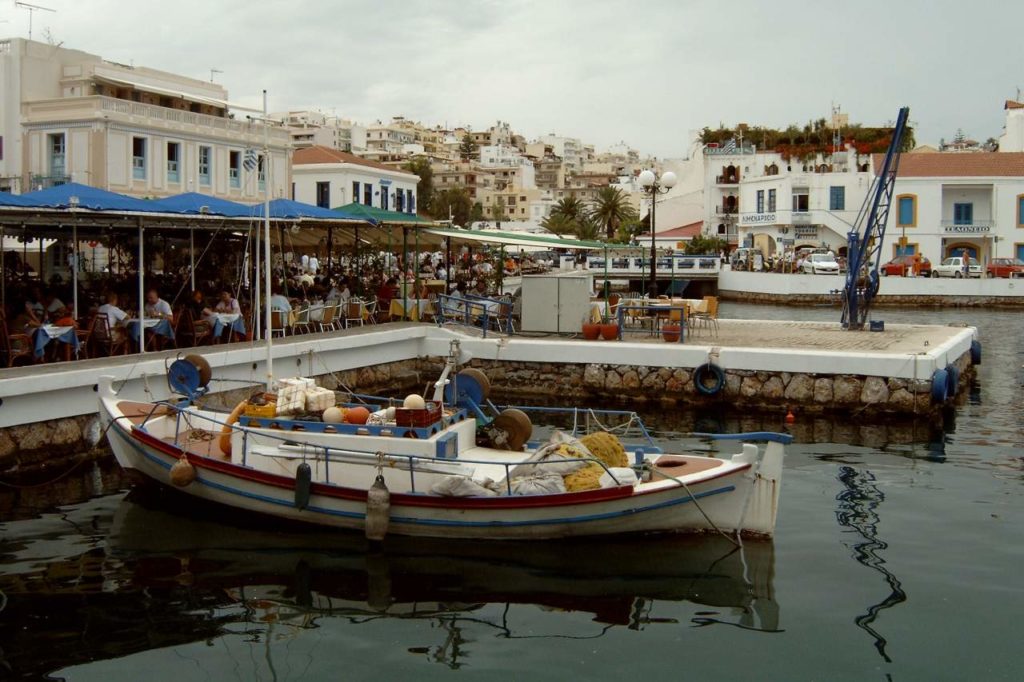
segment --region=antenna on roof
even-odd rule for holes
[[[214,81],[215,74],[222,74],[223,72],[222,70],[214,68],[210,68],[210,82],[213,83]]]
[[[29,12],[29,28],[28,39],[31,40],[32,38],[33,16],[36,11],[46,11],[56,13],[56,10],[51,8],[27,3],[20,0],[15,0],[15,7],[25,9]]]

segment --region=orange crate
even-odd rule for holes
[[[396,422],[398,426],[413,427],[425,427],[440,421],[442,415],[441,404],[437,402],[428,402],[426,408],[422,409],[416,409],[396,408]]]

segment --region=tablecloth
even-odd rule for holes
[[[147,318],[143,320],[143,328],[169,339],[174,339],[174,332],[169,320],[165,319]],[[139,324],[138,320],[128,320],[124,323],[132,340],[137,343],[139,340]]]
[[[56,339],[61,342],[68,344],[77,350],[79,346],[77,335],[73,326],[66,326],[44,325],[36,329],[34,336],[34,349],[35,357],[42,358],[45,352],[45,348],[52,340]]]

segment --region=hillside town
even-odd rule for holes
[[[700,249],[731,252],[751,248],[763,263],[791,261],[800,250],[823,249],[843,255],[846,239],[875,176],[887,129],[853,123],[839,107],[807,124],[777,131],[743,121],[692,134],[687,159],[645,157],[625,142],[601,150],[566,131],[527,138],[506,121],[449,127],[394,116],[364,123],[316,111],[272,111],[265,117],[233,108],[228,92],[218,84],[141,66],[122,65],[82,51],[18,38],[0,41],[0,191],[18,194],[73,182],[152,200],[189,191],[252,204],[268,194],[326,208],[356,204],[423,216],[467,228],[556,233],[628,243],[650,233],[650,196],[638,179],[643,170],[674,173],[677,183],[658,199],[654,232],[660,247],[683,250],[697,236]],[[958,130],[949,143],[909,145],[901,163],[888,252],[894,257],[919,255],[937,262],[964,252],[984,264],[994,258],[1024,258],[1024,241],[1017,233],[1024,220],[1024,103],[1007,99],[1003,134],[980,144]],[[256,181],[247,181],[246,156],[254,156]]]

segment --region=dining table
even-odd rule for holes
[[[149,333],[174,341],[174,331],[170,320],[166,318],[146,318],[142,320],[142,328]],[[139,344],[140,340],[140,327],[138,319],[130,319],[123,322],[127,330],[129,337],[134,343]]]
[[[246,331],[245,324],[240,313],[230,313],[214,312],[208,318],[211,323],[213,336],[215,340],[221,338],[226,330],[230,329],[232,333],[245,337]]]
[[[434,314],[434,301],[430,299],[392,299],[389,309],[389,313],[392,318],[406,318],[416,321],[420,321],[429,316]]]
[[[46,346],[52,341],[57,341],[66,345],[66,354],[70,360],[71,349],[77,352],[79,343],[74,326],[61,326],[50,324],[44,324],[36,329],[33,340],[34,354],[37,359],[42,359],[45,353]]]

